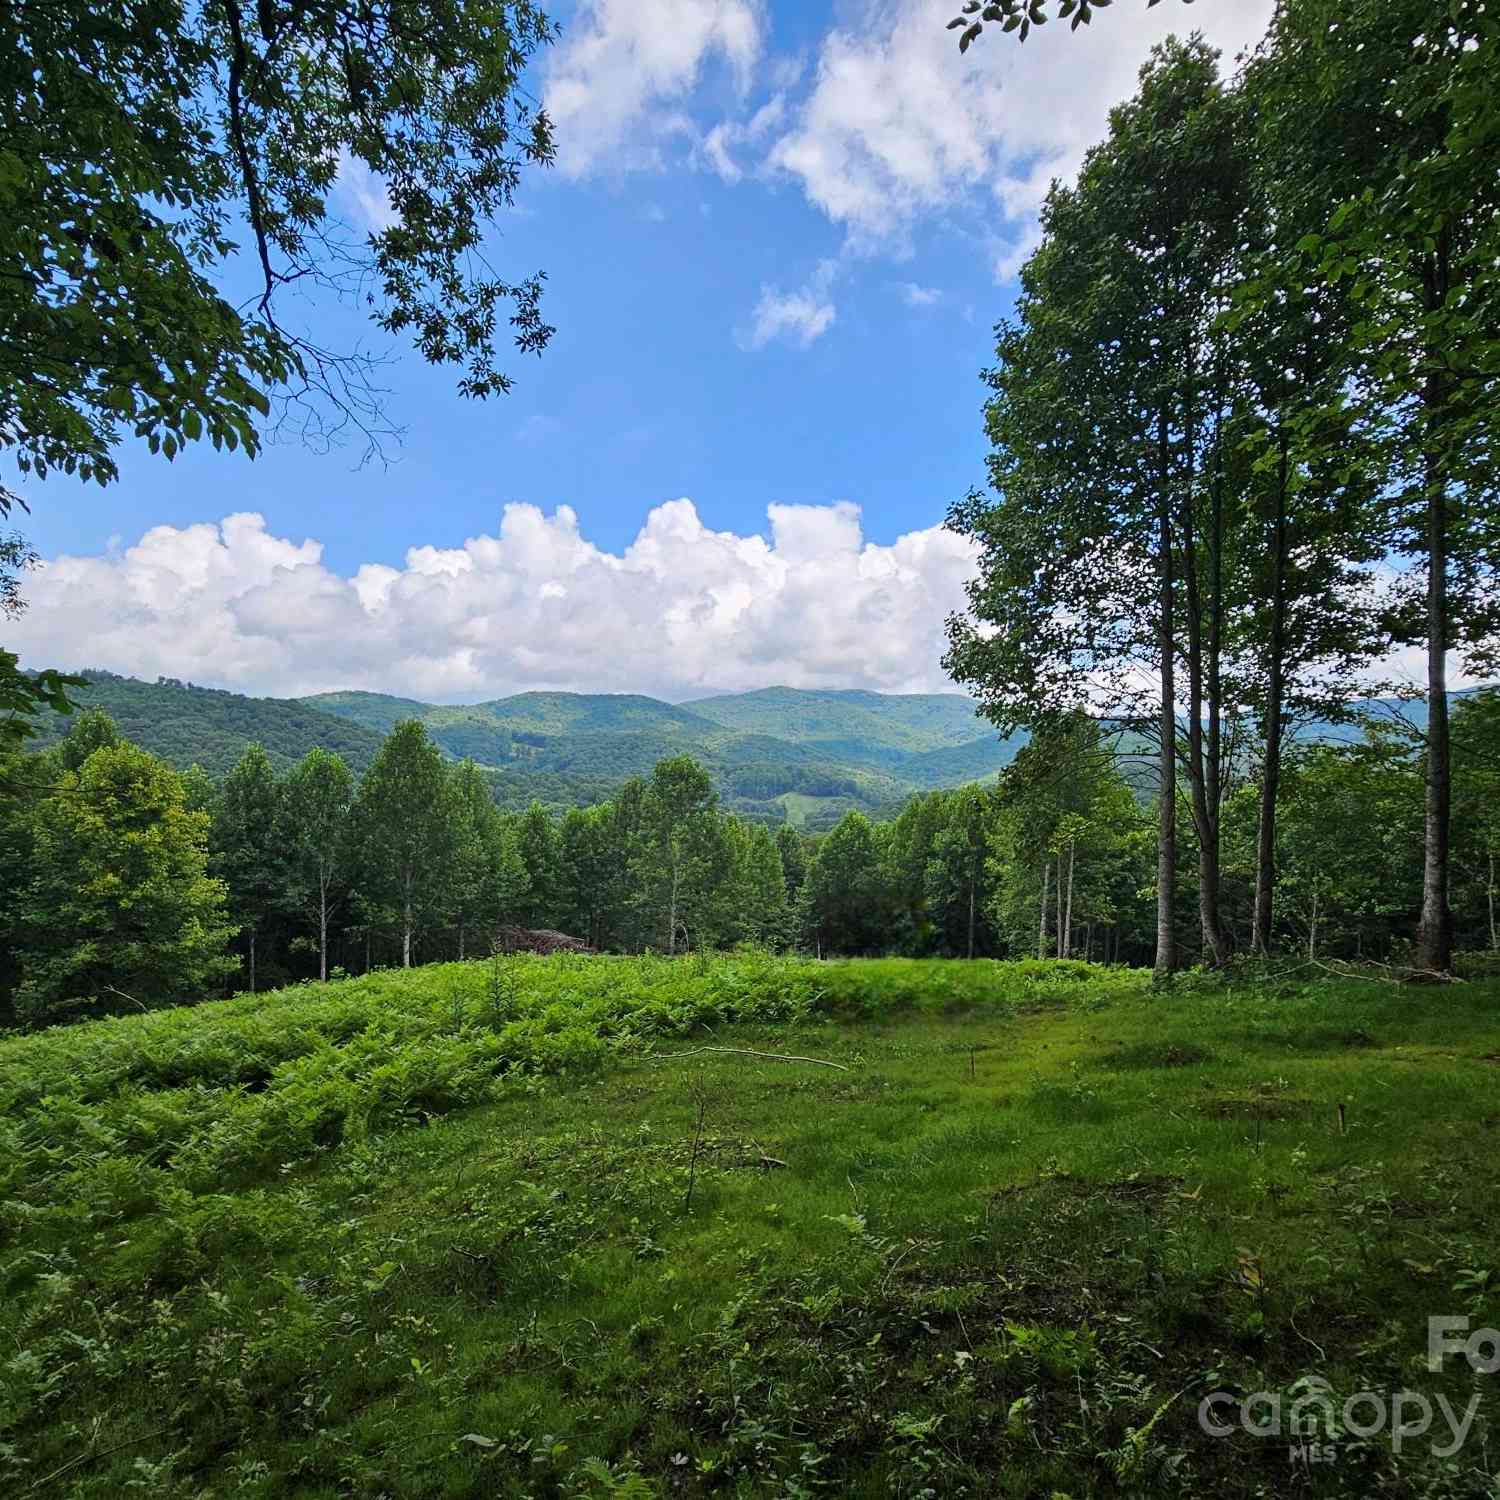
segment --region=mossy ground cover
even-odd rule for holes
[[[1425,1364],[1430,1314],[1500,1326],[1495,1200],[1500,1171],[1500,985],[1490,981],[1421,990],[1354,981],[1148,988],[1142,976],[1078,965],[562,959],[434,967],[0,1042],[0,1489],[16,1494],[285,1495],[1496,1495],[1499,1381],[1452,1357],[1438,1374]],[[1289,1460],[1295,1437],[1206,1436],[1196,1410],[1209,1391],[1304,1393],[1312,1376],[1332,1387],[1336,1428],[1315,1433],[1320,1463]],[[1400,1388],[1480,1407],[1462,1450],[1445,1458],[1446,1423],[1402,1445],[1338,1430],[1344,1397]]]

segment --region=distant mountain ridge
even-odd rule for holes
[[[959,694],[885,695],[865,691],[776,688],[710,697],[675,705],[641,695],[529,692],[474,705],[439,705],[404,697],[357,691],[323,693],[297,699],[254,698],[165,679],[153,683],[92,671],[79,702],[111,712],[127,736],[182,767],[196,762],[221,777],[252,740],[264,743],[274,763],[285,768],[316,745],[337,751],[362,771],[395,722],[418,718],[447,756],[472,758],[486,769],[500,805],[520,808],[535,798],[555,807],[602,800],[631,775],[645,775],[662,757],[689,752],[709,767],[728,805],[748,816],[821,829],[855,806],[875,817],[891,816],[912,793],[993,777],[1012,758],[1024,737],[1002,739],[977,716],[973,702]],[[58,716],[46,727],[42,745],[65,733],[68,721]]]
[[[912,793],[991,779],[1012,760],[1026,735],[1001,738],[961,694],[884,695],[863,690],[812,690],[781,687],[712,696],[675,704],[639,695],[529,692],[473,705],[435,705],[417,699],[359,691],[323,693],[296,699],[257,698],[162,678],[153,683],[92,670],[78,702],[110,712],[126,736],[182,768],[197,763],[214,776],[223,776],[253,740],[262,743],[278,769],[285,769],[316,745],[336,751],[362,773],[395,722],[417,717],[447,756],[480,763],[501,806],[520,809],[536,799],[553,808],[604,801],[631,775],[645,775],[664,757],[688,752],[709,767],[727,804],[744,816],[823,829],[854,807],[876,818],[891,817]],[[1349,741],[1361,732],[1352,726],[1322,723],[1297,727],[1299,739]],[[1369,703],[1377,713],[1403,712],[1419,730],[1425,723],[1425,704]],[[67,733],[68,719],[50,715],[36,744],[39,748]]]

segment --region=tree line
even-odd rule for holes
[[[1156,937],[1156,806],[1122,731],[1078,714],[1038,733],[995,782],[915,795],[885,824],[853,811],[819,837],[742,819],[722,807],[707,771],[689,756],[669,757],[604,803],[555,816],[537,803],[520,814],[501,811],[475,764],[445,760],[417,720],[396,725],[361,778],[335,753],[317,748],[280,774],[255,744],[220,782],[194,767],[183,773],[122,738],[105,712],[83,713],[60,745],[10,761],[6,778],[26,793],[0,802],[0,1024],[43,1024],[392,965],[488,955],[501,927],[562,930],[603,951],[679,953],[748,945],[830,956],[1061,957],[1136,964],[1151,961]],[[1272,947],[1311,959],[1392,957],[1414,918],[1421,863],[1422,736],[1398,718],[1383,718],[1347,743],[1293,741],[1286,756],[1277,829],[1278,902]],[[1464,946],[1500,952],[1500,691],[1466,697],[1454,712],[1457,929]],[[1222,921],[1247,947],[1257,913],[1259,790],[1249,773],[1234,777],[1224,800]],[[1186,948],[1200,919],[1188,880],[1175,882],[1174,936]],[[1175,852],[1184,876],[1198,858],[1189,836]]]
[[[1238,947],[1269,953],[1279,941],[1278,904],[1302,901],[1280,828],[1305,773],[1293,743],[1297,724],[1337,716],[1394,649],[1406,648],[1425,664],[1426,719],[1414,785],[1405,746],[1399,758],[1422,860],[1380,899],[1412,915],[1410,967],[1434,975],[1451,969],[1464,826],[1455,800],[1464,749],[1449,721],[1449,655],[1477,676],[1494,671],[1500,604],[1496,431],[1500,312],[1500,95],[1493,87],[1500,18],[1479,0],[1285,0],[1263,45],[1230,80],[1201,38],[1162,44],[1072,185],[1052,188],[1014,315],[997,326],[997,364],[987,373],[990,488],[955,505],[949,523],[979,545],[969,614],[951,620],[947,665],[1000,727],[1046,730],[1080,711],[1122,726],[1154,748],[1156,967],[1163,975],[1198,957],[1222,965]],[[1248,799],[1254,802],[1254,887],[1248,931],[1231,911]],[[1177,920],[1184,882],[1198,917],[1193,931]]]
[[[6,775],[18,794],[0,802],[0,1018],[25,1024],[186,1001],[234,988],[259,989],[294,978],[488,953],[498,926],[563,929],[599,949],[676,951],[749,943],[785,947],[793,938],[792,904],[806,860],[799,835],[739,819],[722,809],[708,772],[688,756],[663,759],[648,778],[633,777],[606,803],[553,816],[537,802],[519,815],[501,811],[479,766],[447,760],[415,719],[395,725],[360,778],[337,753],[317,748],[280,774],[261,745],[252,744],[218,783],[196,766],[183,772],[121,737],[107,713],[82,713],[59,745],[7,760]]]

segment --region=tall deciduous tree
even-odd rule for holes
[[[1288,733],[1302,719],[1337,719],[1368,684],[1360,676],[1386,644],[1369,566],[1382,555],[1379,448],[1345,410],[1340,391],[1352,372],[1346,343],[1352,308],[1340,288],[1309,281],[1284,282],[1280,272],[1300,235],[1327,213],[1323,200],[1288,190],[1288,167],[1262,142],[1254,160],[1259,224],[1242,260],[1244,277],[1225,323],[1236,332],[1242,380],[1235,428],[1252,460],[1243,498],[1244,543],[1237,559],[1248,607],[1238,623],[1246,669],[1246,706],[1260,721],[1260,773],[1252,946],[1263,955],[1270,953],[1274,914],[1276,824],[1283,752]],[[1245,83],[1251,119],[1258,113],[1261,78],[1253,66]]]
[[[33,1022],[80,1010],[106,1011],[188,1002],[238,966],[223,950],[234,929],[225,913],[225,885],[207,874],[208,817],[185,807],[181,778],[172,768],[131,744],[123,743],[98,749],[76,771],[65,773],[54,794],[36,812],[31,874],[16,927],[16,953],[21,975],[14,1002],[18,1015]]]
[[[561,919],[564,896],[564,871],[559,827],[539,801],[533,801],[514,827],[516,846],[528,880],[520,905],[520,915],[524,925],[535,928],[555,927]]]
[[[795,902],[806,874],[807,864],[807,855],[802,837],[797,830],[788,824],[784,824],[777,830],[776,843],[780,856],[789,902]]]
[[[976,494],[954,509],[949,524],[981,543],[980,577],[970,586],[971,616],[950,621],[949,670],[977,689],[984,711],[1005,731],[1080,710],[1111,716],[1155,736],[1158,748],[1158,974],[1178,965],[1174,924],[1178,766],[1186,770],[1199,851],[1200,916],[1205,946],[1218,961],[1229,951],[1219,911],[1218,823],[1227,751],[1219,731],[1229,705],[1225,571],[1231,516],[1223,495],[1229,354],[1217,329],[1231,258],[1246,229],[1247,157],[1237,106],[1218,81],[1216,55],[1197,39],[1156,48],[1135,99],[1112,112],[1109,139],[1089,154],[1075,188],[1054,188],[1043,213],[1044,242],[1023,271],[1017,322],[1002,325],[987,414],[996,502]]]
[[[288,895],[298,908],[312,916],[318,928],[319,979],[327,979],[329,922],[346,893],[350,859],[350,818],[355,790],[353,774],[340,755],[315,747],[286,776],[282,790],[282,845],[286,852],[289,881]]]
[[[762,823],[748,823],[731,816],[721,820],[728,851],[727,872],[714,896],[711,937],[720,944],[744,941],[776,947],[785,941],[787,922],[786,886],[780,855],[770,829]]]
[[[1493,520],[1500,483],[1495,464],[1500,366],[1500,188],[1493,166],[1500,139],[1500,105],[1494,83],[1500,50],[1500,18],[1485,0],[1463,0],[1438,8],[1424,0],[1290,0],[1278,9],[1265,59],[1256,67],[1264,141],[1287,165],[1286,192],[1325,203],[1328,221],[1304,236],[1286,278],[1346,284],[1356,312],[1346,338],[1353,372],[1343,394],[1392,441],[1387,497],[1394,520],[1389,542],[1416,562],[1409,608],[1396,614],[1397,627],[1426,648],[1428,704],[1422,905],[1417,937],[1417,968],[1440,973],[1451,965],[1450,849],[1452,777],[1447,678],[1448,652],[1467,645],[1476,663],[1490,662],[1500,596],[1500,532]]]
[[[918,955],[942,951],[944,939],[942,913],[934,910],[934,887],[929,885],[929,866],[949,812],[950,794],[940,790],[910,798],[891,826],[886,854],[892,897],[900,912],[901,939],[907,951]]]
[[[610,829],[610,808],[608,804],[585,809],[573,807],[564,816],[560,833],[564,892],[564,923],[566,930],[581,936],[592,946],[599,946],[610,897],[611,850]]]
[[[380,748],[360,784],[353,813],[362,895],[377,909],[389,915],[400,935],[403,967],[410,967],[415,934],[442,915],[448,900],[458,839],[449,779],[439,751],[419,720],[404,720],[395,725]]]
[[[859,955],[878,953],[888,945],[894,905],[888,884],[880,837],[865,815],[852,810],[821,840],[800,892],[800,904],[805,932],[820,954],[837,953]]]
[[[975,785],[957,789],[945,802],[943,822],[935,838],[925,872],[925,883],[932,909],[939,915],[950,953],[961,952],[968,960],[975,957],[987,926],[992,867],[994,806],[991,794]]]
[[[246,942],[250,991],[257,990],[257,947],[267,920],[286,900],[289,874],[280,789],[264,747],[252,743],[226,777],[215,810],[212,831],[213,869],[226,882],[232,907]]]
[[[102,709],[89,709],[79,714],[73,722],[67,735],[54,751],[57,764],[64,770],[77,772],[95,750],[119,745],[121,737],[113,718]]]
[[[471,759],[463,761],[451,773],[454,804],[456,846],[452,900],[458,931],[458,959],[466,958],[468,926],[476,923],[493,938],[495,928],[502,920],[513,919],[527,889],[528,879],[514,830],[506,824],[494,802],[483,774]]]
[[[655,941],[667,954],[674,954],[683,941],[702,941],[710,897],[729,871],[730,851],[722,829],[717,795],[707,771],[688,755],[661,760],[654,768],[642,799],[640,828],[633,866],[633,880],[642,912]]]

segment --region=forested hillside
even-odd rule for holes
[[[349,719],[328,714],[299,701],[250,697],[161,677],[155,684],[99,670],[83,671],[84,685],[72,694],[80,710],[99,709],[109,714],[123,736],[182,770],[196,764],[213,777],[225,776],[251,742],[261,744],[277,769],[285,769],[315,747],[338,753],[357,771],[368,767],[383,734]],[[64,738],[74,717],[51,712],[40,719],[34,744],[42,749]]]
[[[94,670],[75,698],[81,709],[103,708],[130,740],[184,770],[194,764],[220,778],[252,742],[263,745],[276,768],[284,769],[314,746],[337,752],[356,770],[364,770],[383,736],[403,719],[419,719],[445,756],[477,762],[501,807],[518,812],[537,800],[553,811],[602,802],[631,777],[648,775],[660,759],[689,752],[708,769],[727,805],[748,817],[815,830],[828,828],[852,808],[877,818],[893,817],[909,794],[989,778],[1009,762],[1024,736],[999,737],[960,695],[893,696],[777,689],[678,706],[637,695],[530,693],[473,705],[433,705],[410,698],[350,691],[290,700],[252,698],[163,679],[153,684]],[[38,746],[55,744],[71,720],[51,713],[43,722]]]
[[[889,695],[859,690],[811,690],[775,687],[752,692],[690,700],[681,707],[732,730],[772,735],[801,744],[832,746],[847,744],[876,745],[898,750],[919,752],[970,743],[988,732],[972,700],[960,694]]]
[[[577,795],[583,777],[610,788],[673,754],[690,753],[709,769],[727,804],[748,815],[812,829],[827,828],[852,807],[877,817],[891,817],[910,793],[991,777],[1011,759],[1023,736],[1002,738],[977,717],[972,702],[960,695],[889,695],[776,688],[673,705],[643,696],[530,693],[463,707],[436,706],[369,693],[332,693],[301,700],[309,705],[383,731],[403,717],[418,717],[444,752],[505,771],[493,781],[502,806],[523,807],[534,796],[549,804],[598,800]]]

